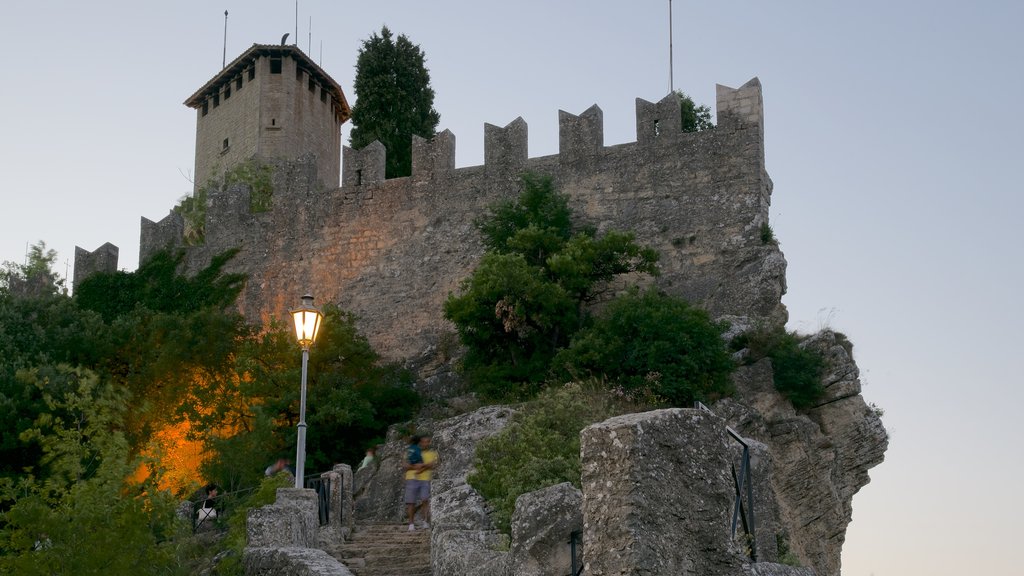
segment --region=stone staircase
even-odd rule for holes
[[[410,533],[406,524],[370,524],[356,526],[353,536],[349,541],[325,550],[347,566],[354,576],[431,576],[430,530],[418,529]]]

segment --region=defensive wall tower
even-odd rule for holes
[[[340,161],[340,126],[351,116],[351,110],[340,85],[295,45],[267,45],[255,44],[230,63],[185,101],[185,105],[195,109],[197,118],[194,183],[197,189],[233,166],[255,157],[265,162],[311,155],[316,158],[318,183],[325,188],[336,188],[339,183]]]

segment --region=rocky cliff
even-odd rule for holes
[[[825,379],[826,397],[815,407],[800,413],[773,386],[770,359],[740,368],[735,374],[736,396],[715,403],[709,411],[676,409],[621,416],[585,429],[582,440],[583,492],[565,484],[522,496],[517,502],[511,538],[495,531],[485,500],[465,482],[479,440],[504,428],[515,408],[502,406],[489,407],[446,420],[419,423],[420,428],[431,429],[443,461],[435,479],[433,546],[434,576],[509,575],[563,576],[568,570],[569,535],[582,529],[587,574],[698,574],[702,576],[751,574],[839,576],[846,528],[852,517],[852,496],[869,481],[868,470],[882,461],[888,439],[877,413],[864,402],[849,343],[842,336],[825,331],[805,342],[829,355],[831,369]],[[394,433],[383,451],[380,467],[357,476],[357,521],[400,521],[402,441]],[[733,476],[739,471],[742,446],[727,432],[730,427],[750,446],[755,518],[753,537],[730,533],[735,491]],[[801,570],[777,563],[800,563]]]

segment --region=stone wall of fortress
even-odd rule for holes
[[[785,259],[774,242],[764,242],[762,232],[768,221],[772,184],[764,165],[763,112],[760,82],[755,78],[740,88],[717,87],[717,128],[697,133],[682,133],[678,100],[671,94],[657,104],[637,99],[637,142],[604,146],[602,112],[596,105],[578,115],[559,112],[559,154],[529,158],[526,123],[520,118],[504,127],[485,125],[485,164],[455,169],[455,136],[446,130],[429,140],[414,139],[412,176],[384,180],[384,149],[379,143],[343,153],[342,187],[325,190],[317,187],[317,159],[309,157],[276,165],[272,206],[268,212],[250,213],[248,188],[241,184],[208,196],[205,245],[185,247],[187,267],[194,272],[207,264],[211,256],[236,246],[242,249],[229,268],[250,275],[238,306],[251,321],[283,320],[305,291],[314,294],[317,303],[334,302],[358,315],[361,329],[387,358],[406,360],[418,359],[453,329],[442,318],[442,302],[475,267],[483,248],[473,221],[495,201],[516,196],[523,171],[552,176],[558,189],[567,194],[577,218],[599,229],[633,230],[639,241],[660,251],[662,275],[654,281],[665,291],[698,303],[716,316],[741,316],[777,323],[784,323]],[[140,260],[164,247],[183,246],[181,217],[173,212],[158,222],[142,219]],[[89,267],[88,251],[75,264]]]

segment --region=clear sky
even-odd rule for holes
[[[871,472],[872,482],[857,495],[843,558],[845,576],[1018,574],[1019,520],[1024,513],[1015,483],[1024,473],[1015,424],[1024,396],[1016,355],[1023,347],[1021,225],[1024,197],[1016,167],[1024,151],[1022,1],[867,0],[852,2],[733,0],[675,0],[675,85],[713,108],[715,83],[736,87],[757,75],[764,86],[767,168],[775,184],[771,222],[788,261],[790,327],[807,332],[829,325],[852,338],[867,400],[881,406],[892,440],[885,462]],[[136,268],[141,215],[158,221],[192,186],[195,114],[181,102],[221,68],[224,9],[229,10],[227,59],[255,43],[277,43],[285,32],[295,33],[295,1],[46,1],[2,3],[0,33],[8,48],[0,73],[0,260],[22,262],[27,243],[43,240],[71,263],[76,245],[91,250],[108,241],[120,247],[122,269]],[[367,2],[300,0],[298,41],[344,88],[349,98],[359,42],[385,24],[419,44],[427,55],[441,123],[457,135],[457,166],[477,165],[483,158],[483,122],[503,125],[521,115],[529,124],[530,156],[557,153],[557,111],[581,112],[596,102],[604,111],[606,145],[635,140],[634,98],[659,99],[668,92],[668,1],[520,0],[515,2],[394,0]]]

